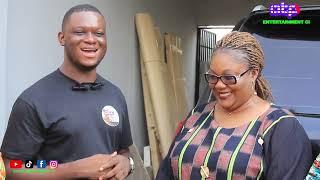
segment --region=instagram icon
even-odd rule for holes
[[[50,169],[54,169],[58,167],[58,161],[56,160],[50,160],[49,164],[50,168]]]

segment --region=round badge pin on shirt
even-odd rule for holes
[[[118,113],[114,107],[107,105],[109,106],[105,106],[102,110],[102,118],[106,124],[113,127],[118,125],[119,123],[119,117]]]

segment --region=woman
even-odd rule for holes
[[[264,58],[262,49],[258,42],[251,34],[243,32],[231,32],[218,42],[213,53],[209,71],[204,75],[217,101],[195,107],[188,116],[183,127],[176,136],[166,157],[163,161],[157,175],[157,180],[178,179],[216,179],[221,180],[242,179],[299,180],[304,179],[312,161],[311,144],[304,130],[297,120],[289,111],[271,104],[272,98],[271,91],[261,73],[264,66]]]
[[[4,162],[2,158],[2,154],[0,151],[0,180],[5,180],[6,176],[6,173],[5,166]]]
[[[320,180],[320,154],[318,154],[318,155],[314,161],[305,179],[306,180]]]

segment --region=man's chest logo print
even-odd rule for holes
[[[112,126],[117,126],[119,123],[119,117],[118,113],[114,107],[110,106],[105,106],[102,110],[102,118],[107,125]]]

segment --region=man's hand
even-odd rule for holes
[[[111,160],[106,162],[108,163],[104,165],[99,169],[100,172],[104,172],[108,170],[109,171],[105,174],[99,177],[99,180],[110,179],[110,178],[119,180],[123,180],[126,178],[130,171],[130,165],[128,157],[120,154],[118,155],[112,156]]]
[[[104,170],[103,171],[99,171],[100,167],[106,165],[106,162],[113,162],[116,155],[116,152],[112,153],[114,154],[98,154],[85,158],[74,161],[73,163],[76,168],[76,172],[78,172],[76,176],[77,177],[82,178],[97,179],[102,176],[107,174],[112,168],[114,166],[108,166],[108,168],[104,168]]]

